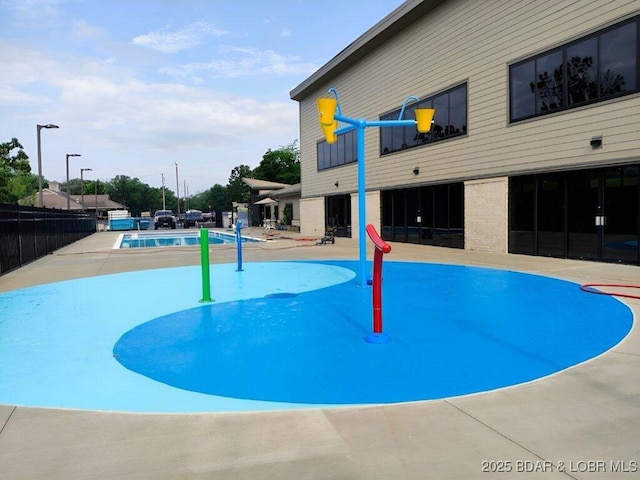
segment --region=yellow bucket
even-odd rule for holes
[[[336,98],[327,97],[317,98],[317,107],[319,115],[319,120],[321,125],[326,126],[331,126],[334,122],[334,118],[336,111],[338,102]]]
[[[415,108],[415,115],[417,124],[417,128],[418,132],[422,133],[426,133],[430,131],[432,124],[433,118],[435,113],[435,109],[431,108]]]
[[[321,124],[321,126],[326,142],[330,144],[336,143],[338,139],[337,135],[334,133],[338,126],[338,122],[334,121],[333,123],[329,125]]]

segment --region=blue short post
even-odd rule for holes
[[[201,302],[211,302],[212,300],[210,292],[210,275],[209,254],[208,233],[208,229],[202,228],[200,232],[201,259],[202,281],[202,297]]]
[[[242,242],[241,231],[243,224],[241,220],[237,220],[235,231],[236,235],[237,259],[237,271],[242,271]]]

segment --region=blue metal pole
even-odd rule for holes
[[[359,255],[360,287],[367,287],[366,268],[366,236],[365,232],[366,220],[365,181],[365,134],[366,122],[359,119],[357,127],[357,153],[358,175],[358,212],[359,220],[358,224],[359,246]]]
[[[338,111],[333,117],[340,122],[348,124],[337,129],[334,133],[338,135],[357,129],[358,197],[358,211],[359,219],[358,224],[359,246],[359,282],[362,287],[367,286],[366,263],[366,241],[365,234],[366,230],[365,167],[365,143],[364,132],[366,127],[373,126],[379,127],[408,126],[412,126],[416,125],[416,120],[387,120],[367,121],[364,119],[355,119],[341,115],[339,104]],[[417,100],[417,97],[408,97],[403,105],[403,112],[408,99],[413,99]],[[337,93],[333,88],[328,91],[335,94],[337,99]]]
[[[242,245],[241,230],[243,224],[241,220],[238,220],[236,224],[236,234],[237,256],[237,271],[242,271]]]

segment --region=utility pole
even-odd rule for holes
[[[176,174],[176,186],[177,206],[177,215],[181,214],[180,213],[180,200],[179,185],[178,166],[178,162],[175,162]]]
[[[165,186],[164,174],[162,173],[161,172],[162,183],[162,194],[163,206],[163,210],[166,210],[165,188]]]

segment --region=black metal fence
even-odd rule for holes
[[[96,229],[95,219],[91,216],[86,214],[53,209],[4,204],[0,204],[0,275],[20,267],[38,258],[94,233]]]

